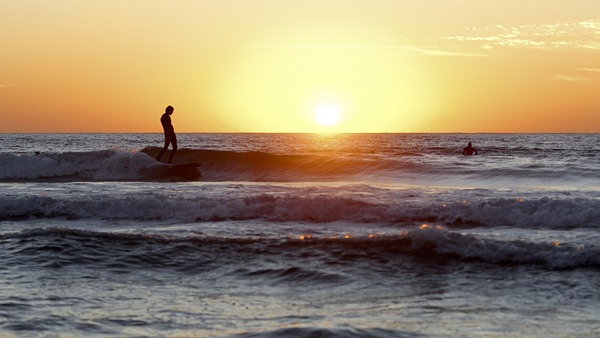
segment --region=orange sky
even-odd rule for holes
[[[91,1],[71,0],[4,0],[0,12],[0,115],[0,132],[161,132],[159,118],[167,105],[174,105],[173,125],[178,132],[600,132],[600,0],[487,0],[372,0],[308,0],[298,1],[264,0]],[[323,106],[333,107],[340,119],[330,127],[318,124],[314,114]]]

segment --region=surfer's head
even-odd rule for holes
[[[170,106],[166,107],[165,112],[169,114],[169,115],[173,113],[174,109],[173,107],[169,105]]]

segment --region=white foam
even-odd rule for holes
[[[126,152],[118,151],[111,156],[101,161],[93,176],[94,180],[120,180],[141,178],[149,168],[153,168],[160,166],[155,159],[143,153],[137,152]]]
[[[73,177],[94,180],[112,180],[139,179],[144,174],[144,170],[161,166],[154,159],[144,153],[115,150],[106,150],[106,151],[75,153],[51,154],[39,154],[33,155],[4,153],[0,155],[0,180],[46,179],[50,178]]]

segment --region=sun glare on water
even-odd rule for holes
[[[330,104],[326,104],[318,107],[315,112],[315,118],[318,123],[323,126],[332,126],[338,123],[340,116],[340,112],[338,107],[334,105]]]

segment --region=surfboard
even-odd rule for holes
[[[196,180],[202,177],[198,167],[202,164],[198,162],[190,162],[188,163],[169,164],[165,169],[168,175],[183,178],[189,180]]]

